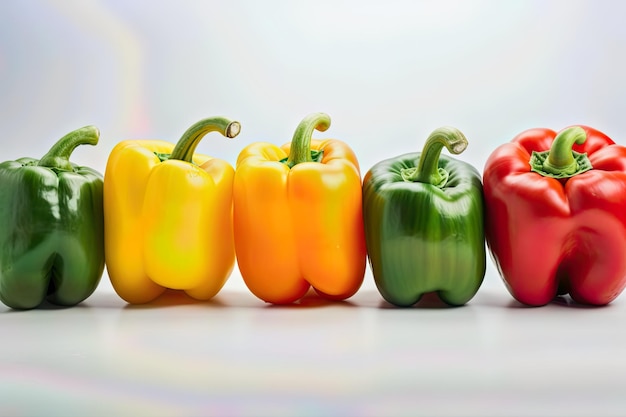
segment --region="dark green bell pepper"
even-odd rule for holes
[[[366,242],[370,263],[377,288],[385,300],[397,306],[412,306],[425,294],[436,292],[441,300],[450,305],[464,305],[476,294],[484,278],[486,263],[484,228],[484,206],[481,176],[473,166],[440,153],[444,146],[453,154],[460,154],[467,147],[467,140],[461,132],[454,128],[444,127],[434,131],[427,140],[421,153],[411,153],[377,163],[365,174],[363,188],[363,209]]]
[[[100,133],[94,126],[88,126],[72,132],[60,139],[41,160],[26,158],[0,163],[0,300],[9,307],[16,309],[30,309],[39,306],[45,300],[57,305],[70,306],[80,303],[93,293],[102,277],[104,265],[103,176],[95,170],[87,167],[80,167],[70,162],[69,158],[74,149],[81,144],[97,145]]]

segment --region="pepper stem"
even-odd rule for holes
[[[572,174],[576,172],[578,165],[572,152],[572,148],[574,144],[583,144],[586,140],[586,131],[580,127],[576,126],[561,131],[555,138],[553,142],[547,159],[543,164],[543,169],[552,174],[560,174],[558,173]]]
[[[296,165],[303,162],[313,162],[314,160],[311,154],[311,138],[314,130],[325,131],[329,128],[331,122],[330,120],[330,116],[324,113],[312,113],[305,117],[296,128],[290,147],[289,155],[285,163],[291,168]]]
[[[228,138],[234,138],[240,133],[241,127],[239,122],[230,120],[224,117],[214,117],[201,120],[187,129],[177,143],[168,159],[174,159],[192,163],[194,153],[197,146],[201,139],[208,133],[216,131]]]
[[[413,168],[403,169],[402,176],[405,181],[428,183],[439,187],[443,187],[447,181],[448,174],[443,168],[439,168],[439,160],[441,152],[445,145],[449,152],[456,155],[462,153],[466,148],[468,144],[467,140],[461,131],[452,127],[440,127],[432,132],[427,139],[420,156],[417,168]]]
[[[532,171],[544,176],[560,179],[568,178],[592,169],[593,168],[586,154],[577,152],[572,149],[574,144],[583,144],[586,140],[586,131],[582,128],[578,126],[574,126],[561,131],[555,138],[551,146],[550,150],[541,152],[533,151],[529,163]]]
[[[74,169],[69,159],[71,154],[77,146],[84,144],[95,145],[98,143],[100,132],[95,126],[86,126],[85,127],[75,130],[67,134],[57,141],[43,157],[39,161],[37,165],[40,166],[66,171],[73,171]]]

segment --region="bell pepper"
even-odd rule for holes
[[[367,249],[375,283],[382,297],[391,304],[404,307],[416,304],[424,294],[436,292],[441,300],[450,305],[464,305],[475,295],[483,281],[486,265],[483,219],[484,211],[481,177],[477,170],[469,164],[441,154],[444,145],[452,154],[459,154],[466,149],[468,142],[458,129],[443,126],[430,134],[421,152],[409,153],[376,163],[365,175],[363,183],[363,206]]]
[[[102,175],[94,169],[74,164],[69,159],[75,148],[81,144],[97,145],[100,131],[92,126],[88,126],[69,133],[56,142],[40,160],[26,157],[0,163],[0,300],[6,305],[14,309],[30,309],[40,306],[44,301],[63,306],[73,306],[85,300],[93,293],[100,281],[104,269],[103,180]]]
[[[511,141],[500,146],[489,156],[484,169],[484,186],[487,212],[486,233],[487,243],[499,272],[510,293],[521,303],[532,306],[544,305],[561,295],[569,294],[574,301],[582,304],[607,305],[620,294],[626,283],[626,148],[618,145],[605,134],[587,126],[572,126],[558,133],[549,129],[531,129],[520,134]]]
[[[235,137],[240,131],[240,123],[221,117],[202,119],[189,128],[175,145],[163,140],[126,140],[117,144],[111,152],[106,166],[104,188],[106,265],[113,288],[122,299],[132,304],[147,303],[157,298],[167,289],[182,290],[195,299],[208,300],[218,293],[230,276],[235,260],[232,219],[232,184],[235,170],[228,162],[193,152],[206,133],[216,131],[229,138]]]
[[[234,226],[236,251],[239,269],[246,285],[255,296],[269,303],[286,304],[299,301],[311,287],[322,297],[332,300],[344,300],[355,294],[363,282],[366,263],[366,256],[362,217],[362,195],[360,171],[356,156],[347,144],[335,139],[311,140],[313,130],[326,131],[330,125],[330,117],[323,113],[313,113],[304,118],[295,131],[292,141],[279,147],[270,143],[256,142],[245,147],[238,156],[234,184]]]

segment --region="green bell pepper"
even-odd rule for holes
[[[26,158],[0,163],[0,301],[13,309],[29,309],[37,307],[46,299],[53,304],[68,306],[80,303],[93,293],[102,277],[104,265],[103,176],[95,170],[87,167],[80,167],[70,162],[69,156],[77,146],[83,144],[97,145],[100,133],[94,126],[88,126],[72,132],[60,139],[41,160]]]
[[[484,235],[484,206],[481,176],[473,166],[440,153],[444,146],[453,154],[459,154],[467,147],[467,141],[463,134],[455,128],[443,127],[434,131],[427,140],[421,153],[410,153],[382,161],[373,166],[364,177],[363,192],[363,209],[366,242],[370,263],[377,288],[385,300],[397,306],[412,306],[425,294],[436,292],[441,300],[450,305],[464,305],[476,294],[484,278],[486,263]]]

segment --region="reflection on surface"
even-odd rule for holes
[[[110,291],[99,291],[84,304],[73,308],[0,313],[0,326],[3,332],[0,363],[0,415],[45,414],[51,410],[62,410],[64,415],[93,415],[102,410],[118,415],[405,415],[409,409],[434,410],[440,415],[455,415],[462,409],[472,415],[489,415],[488,410],[508,411],[515,410],[527,415],[539,411],[538,398],[554,407],[585,407],[591,389],[603,391],[598,397],[617,405],[626,405],[617,387],[626,382],[626,365],[618,359],[626,345],[626,338],[612,330],[624,312],[626,301],[601,309],[571,309],[555,303],[541,308],[509,308],[510,297],[503,288],[485,288],[464,308],[381,308],[381,297],[375,290],[366,289],[345,303],[321,302],[312,295],[298,307],[271,307],[244,291],[225,290],[211,302],[198,302],[179,292],[171,292],[147,306],[129,306]]]

